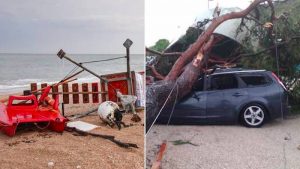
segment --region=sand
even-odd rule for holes
[[[131,127],[121,129],[120,131],[116,128],[111,128],[102,123],[99,118],[95,113],[89,116],[79,119],[100,126],[100,128],[93,130],[93,132],[115,136],[117,140],[138,144],[139,149],[133,148],[128,149],[122,148],[111,142],[98,137],[88,136],[77,136],[72,133],[66,131],[62,133],[63,134],[50,131],[40,131],[34,127],[17,131],[17,134],[13,137],[9,137],[0,132],[0,168],[10,169],[27,168],[37,169],[48,168],[53,168],[58,169],[62,168],[66,169],[71,168],[89,169],[93,168],[110,169],[116,168],[121,169],[140,169],[144,167],[144,111],[137,112],[143,121],[135,123],[130,120],[132,114],[126,114],[123,121],[127,124],[132,124]],[[66,115],[81,113],[97,107],[97,104],[89,104],[75,105],[71,104],[65,106],[66,111]]]

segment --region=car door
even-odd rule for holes
[[[207,97],[206,105],[206,109],[205,114],[206,119],[212,119],[221,118],[219,117],[223,115],[223,105],[222,103],[224,94],[221,88],[222,86],[222,75],[211,75],[209,79],[209,83],[208,88],[206,93],[207,93],[206,97]]]
[[[232,74],[232,78],[236,79],[237,87],[236,85],[232,88],[223,90],[223,103],[224,113],[223,118],[226,118],[223,120],[233,120],[237,118],[238,116],[239,110],[238,109],[245,101],[249,97],[248,92],[248,91],[245,87],[243,82],[241,80],[236,74]]]
[[[239,79],[234,75],[236,74],[229,73],[225,73],[227,74],[222,74],[212,75],[210,78],[210,85],[209,90],[207,93],[206,113],[206,117],[208,120],[213,119],[218,119],[218,121],[228,121],[235,117],[235,111],[238,104],[244,97],[247,97],[247,91],[239,88]]]
[[[202,90],[204,90],[204,77],[200,77],[197,82],[194,84],[192,92],[182,99],[176,105],[172,118],[172,121],[183,122],[194,122],[201,121],[205,119],[206,105],[206,92]]]

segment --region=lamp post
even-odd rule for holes
[[[133,43],[130,39],[126,39],[126,40],[123,44],[123,45],[126,49],[127,66],[128,86],[129,90],[128,88],[128,94],[132,95],[133,94],[132,87],[132,80],[130,68],[130,48]]]

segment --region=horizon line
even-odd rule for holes
[[[68,53],[72,55],[82,54],[86,54],[95,55],[100,54],[113,55],[117,55],[115,54],[120,55],[124,55],[122,54],[126,55],[126,53]],[[0,52],[0,54],[38,54],[36,55],[41,54],[57,54],[55,53],[37,53],[23,52],[25,53],[19,52]],[[132,53],[130,54],[137,55],[144,55],[144,53]]]

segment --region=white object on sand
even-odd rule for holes
[[[145,107],[145,89],[144,91],[145,84],[144,80],[143,75],[139,74],[140,73],[135,73],[136,81],[136,94],[137,98],[136,105],[140,107]]]
[[[113,124],[115,120],[114,113],[115,110],[120,108],[119,107],[115,102],[110,101],[106,101],[102,103],[101,103],[98,108],[98,112],[97,112],[101,120],[103,120],[103,121],[108,123],[109,124]]]
[[[99,127],[99,126],[88,123],[81,121],[74,121],[72,122],[68,122],[67,125],[68,127],[75,128],[78,130],[86,132],[90,131],[98,127]]]
[[[50,161],[49,163],[48,161],[48,167],[50,168],[54,167],[54,162]]]
[[[135,113],[136,115],[135,109],[135,105],[134,105],[137,99],[137,97],[132,95],[124,95],[119,91],[117,91],[117,97],[120,98],[121,102],[122,105],[125,110],[126,114],[128,111],[127,107],[129,106],[131,109],[134,115]]]

